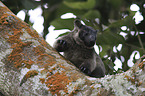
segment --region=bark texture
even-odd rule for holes
[[[66,60],[60,55],[48,44],[45,41],[33,28],[18,18],[4,5],[0,1],[0,94],[7,96],[47,96],[56,95],[60,96],[67,95],[71,96],[75,95],[82,96],[132,96],[145,95],[145,74],[144,67],[145,61],[141,61],[137,62],[131,69],[126,72],[115,75],[108,75],[103,78],[92,78],[84,75],[75,67],[68,61]]]

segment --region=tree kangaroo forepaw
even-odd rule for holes
[[[66,41],[64,40],[58,40],[57,43],[59,43],[61,45],[66,45]]]
[[[83,66],[78,67],[80,68],[80,70],[88,75],[92,74],[91,73],[91,71],[87,68]]]

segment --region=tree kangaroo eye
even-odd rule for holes
[[[84,32],[85,36],[89,35],[89,33],[88,32]]]
[[[82,36],[86,36],[89,35],[88,32],[81,30],[80,33]]]

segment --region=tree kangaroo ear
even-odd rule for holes
[[[80,22],[81,21],[77,19],[77,20],[74,21],[74,25],[78,27],[79,28],[80,28],[84,25]]]
[[[96,34],[97,34],[99,30],[96,30]]]

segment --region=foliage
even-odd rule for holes
[[[25,21],[29,23],[29,19],[28,10],[33,9],[39,6],[41,6],[43,12],[42,16],[44,17],[44,31],[43,36],[45,39],[45,36],[49,33],[47,28],[51,25],[55,26],[55,29],[67,29],[72,30],[73,28],[73,24],[74,18],[66,19],[61,19],[61,15],[62,15],[66,13],[72,13],[77,16],[76,17],[81,19],[85,24],[93,27],[99,30],[99,31],[96,43],[102,50],[100,53],[100,55],[104,62],[106,66],[107,74],[113,74],[117,72],[125,71],[129,69],[129,65],[128,67],[127,62],[128,61],[133,51],[138,50],[141,56],[145,53],[145,48],[144,50],[145,44],[145,26],[144,28],[145,23],[145,19],[138,24],[136,24],[133,18],[136,12],[130,10],[130,6],[133,4],[137,4],[139,7],[143,17],[145,17],[145,1],[143,0],[3,0],[1,1],[5,4],[16,14],[21,10],[25,10],[26,14]],[[117,71],[114,70],[114,62],[116,58],[120,59],[121,62],[122,60],[122,68]],[[112,47],[116,46],[116,47],[120,44],[122,44],[122,47],[120,51],[114,52]],[[122,31],[121,27],[126,25],[127,29]],[[124,38],[121,34],[121,32],[128,34]],[[120,58],[124,56],[124,61]],[[47,4],[47,7],[43,6]],[[134,32],[134,34],[131,33]],[[142,34],[139,33],[142,32]]]

